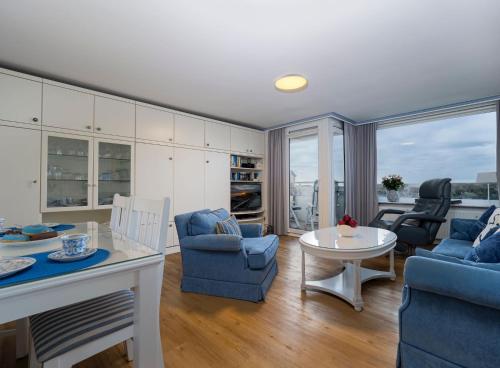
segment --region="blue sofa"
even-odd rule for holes
[[[405,284],[403,292],[403,301],[399,311],[399,337],[397,368],[492,368],[500,367],[500,348],[498,344],[500,340],[500,264],[478,263],[462,260],[472,247],[473,239],[466,237],[476,220],[453,219],[451,225],[450,238],[443,240],[432,252],[417,248],[417,255],[408,259],[405,266]]]
[[[181,286],[182,291],[198,293],[258,302],[264,299],[278,271],[276,256],[279,245],[279,238],[275,235],[262,236],[262,224],[240,224],[242,237],[234,235],[216,234],[212,216],[202,216],[208,214],[216,214],[221,220],[226,218],[230,215],[223,209],[212,211],[206,209],[175,216],[175,221],[180,243],[183,271]]]

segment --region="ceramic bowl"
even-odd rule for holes
[[[351,227],[347,225],[337,225],[337,230],[340,235],[344,237],[350,237],[354,236],[356,232],[356,228]]]
[[[40,224],[36,224],[38,225],[32,225],[26,226],[22,228],[22,233],[25,235],[36,235],[41,234],[52,230],[47,226]]]
[[[87,247],[89,240],[89,234],[69,234],[67,235],[62,235],[61,239],[63,246],[64,253],[68,256],[74,256],[79,255],[85,251]]]

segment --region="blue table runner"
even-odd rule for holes
[[[4,278],[0,278],[0,287],[10,286],[9,285],[28,282],[67,274],[96,265],[104,261],[109,257],[110,253],[108,250],[102,249],[98,249],[97,252],[88,258],[79,261],[69,262],[57,262],[50,260],[47,256],[55,251],[43,252],[25,256],[34,258],[38,261],[29,268],[12,275]]]

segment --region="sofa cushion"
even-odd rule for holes
[[[500,263],[500,233],[497,231],[480,242],[477,246],[472,248],[464,259],[475,262],[488,263]]]
[[[485,211],[479,218],[478,221],[482,221],[481,222],[486,224],[490,217],[496,209],[496,207],[494,204],[487,209]]]
[[[189,221],[188,231],[190,236],[202,235],[209,234],[216,234],[216,225],[218,221],[224,220],[228,218],[229,214],[226,210],[222,209],[212,211],[208,212],[202,211],[194,213],[191,217]]]
[[[444,255],[458,258],[463,259],[468,254],[472,247],[472,242],[470,241],[447,238],[441,241],[440,244],[433,249],[433,252]]]
[[[474,247],[478,245],[481,241],[487,237],[486,235],[496,226],[500,225],[500,208],[496,208],[492,213],[488,220],[484,229],[483,230],[475,240],[473,245]]]
[[[222,221],[218,221],[216,224],[216,229],[218,234],[224,234],[231,235],[242,236],[242,233],[239,225],[234,215]]]
[[[242,242],[243,246],[246,251],[248,259],[248,264],[251,269],[260,269],[265,267],[270,261],[274,259],[279,245],[279,239],[277,235],[268,235],[264,237],[254,238],[243,238]]]

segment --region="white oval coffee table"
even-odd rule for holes
[[[303,234],[299,239],[302,253],[302,281],[301,286],[302,290],[316,290],[332,294],[345,300],[354,306],[356,311],[361,311],[363,307],[363,300],[361,294],[361,285],[366,281],[379,278],[387,278],[394,280],[396,276],[394,269],[394,249],[397,238],[396,234],[387,230],[368,227],[358,226],[354,237],[344,237],[338,234],[336,227],[325,228]],[[345,269],[337,275],[324,280],[310,281],[305,280],[305,253],[318,257],[338,260],[343,263]],[[377,257],[390,251],[389,272],[381,271],[361,267],[361,260]]]

